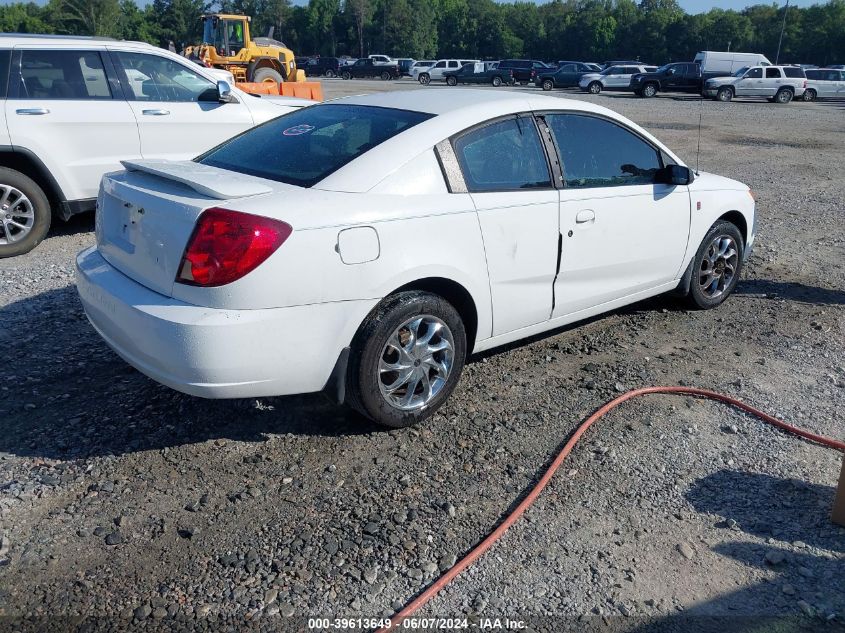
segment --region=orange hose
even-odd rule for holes
[[[534,502],[547,485],[589,427],[613,409],[624,402],[639,396],[658,393],[667,394],[678,394],[706,398],[726,403],[749,413],[776,427],[824,446],[845,452],[845,443],[810,432],[788,424],[730,396],[699,388],[675,386],[655,386],[631,390],[606,403],[581,423],[540,479],[518,505],[489,535],[417,597],[391,618],[391,626],[378,629],[377,633],[387,633],[393,628],[398,628],[402,621],[409,617],[428,602],[456,577],[482,556],[524,513]]]

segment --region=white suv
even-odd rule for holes
[[[726,103],[735,97],[766,97],[769,101],[782,104],[790,103],[795,97],[803,97],[807,84],[805,73],[802,68],[795,66],[773,66],[769,65],[740,69],[731,76],[711,78],[706,81],[703,90],[703,96],[712,98]]]
[[[121,159],[144,158],[190,159],[249,128],[312,102],[281,97],[259,98],[245,93],[220,80],[220,72],[204,68],[174,53],[142,43],[85,38],[6,35],[0,36],[0,169],[0,258],[30,252],[48,233],[53,212],[64,220],[76,213],[93,210],[102,174],[121,169]]]
[[[480,60],[441,59],[429,67],[412,68],[412,77],[424,85],[428,85],[431,81],[444,80],[443,74],[448,71],[455,71],[467,64],[476,63]]]

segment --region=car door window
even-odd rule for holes
[[[781,78],[780,70],[776,68],[765,68],[765,78],[774,78],[778,79]]]
[[[553,133],[563,164],[565,186],[569,188],[582,188],[653,184],[657,172],[663,165],[658,151],[638,136],[617,124],[594,116],[570,114],[553,114],[545,117]]]
[[[526,117],[512,117],[468,132],[454,141],[454,148],[463,172],[469,192],[508,191],[551,187],[551,180],[545,154],[533,119]]]
[[[444,61],[440,61],[442,62],[438,62],[434,67],[434,68],[438,68],[443,69],[441,68],[446,68],[446,62]]]
[[[762,68],[753,68],[747,72],[744,78],[749,79],[757,79],[762,78]]]
[[[115,54],[125,74],[130,90],[130,98],[137,101],[192,102],[211,100],[216,100],[217,96],[216,87],[214,83],[191,70],[186,66],[165,57],[141,53],[119,51]]]
[[[449,61],[448,63],[448,67],[451,68],[458,68],[459,66],[458,62],[456,61]]]
[[[51,50],[22,50],[21,55],[21,63],[19,79],[19,97],[25,99],[67,99],[76,100],[111,99],[112,95],[106,75],[100,53],[95,51]]]
[[[576,72],[576,66],[572,64],[568,64],[566,65],[565,65],[560,68],[560,72],[566,73],[575,72]]]

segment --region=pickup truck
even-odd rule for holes
[[[796,66],[757,66],[738,70],[731,76],[706,79],[702,95],[720,101],[727,102],[736,97],[765,97],[771,102],[787,104],[797,97],[802,97],[806,89],[807,79],[803,69]]]
[[[659,92],[683,92],[700,94],[707,79],[720,76],[718,73],[703,75],[700,64],[694,63],[669,63],[652,72],[635,74],[631,77],[630,90],[639,96],[648,98],[653,97]]]
[[[383,80],[398,79],[400,76],[398,65],[394,64],[390,65],[380,64],[375,63],[372,59],[366,58],[356,60],[353,64],[340,68],[341,77],[346,80],[353,78],[364,78],[379,77]]]
[[[506,69],[496,68],[486,69],[485,62],[480,62],[465,65],[457,70],[443,72],[443,76],[446,82],[450,86],[455,86],[461,83],[466,84],[491,84],[497,87],[503,85],[510,85],[515,83],[513,72],[511,69]]]

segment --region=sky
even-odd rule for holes
[[[740,10],[748,6],[756,4],[766,4],[775,3],[775,0],[678,0],[681,7],[688,13],[698,13],[705,12],[713,8],[731,9]],[[797,6],[804,7],[820,3],[816,0],[790,0],[790,6]],[[292,0],[293,4],[298,5],[303,5],[307,4],[308,0]],[[145,5],[151,0],[135,0],[141,6]],[[0,0],[0,5],[5,4],[9,4],[17,0]],[[40,4],[45,4],[47,0],[34,0]],[[783,5],[786,0],[778,0],[776,4]],[[541,3],[548,0],[535,0]]]

